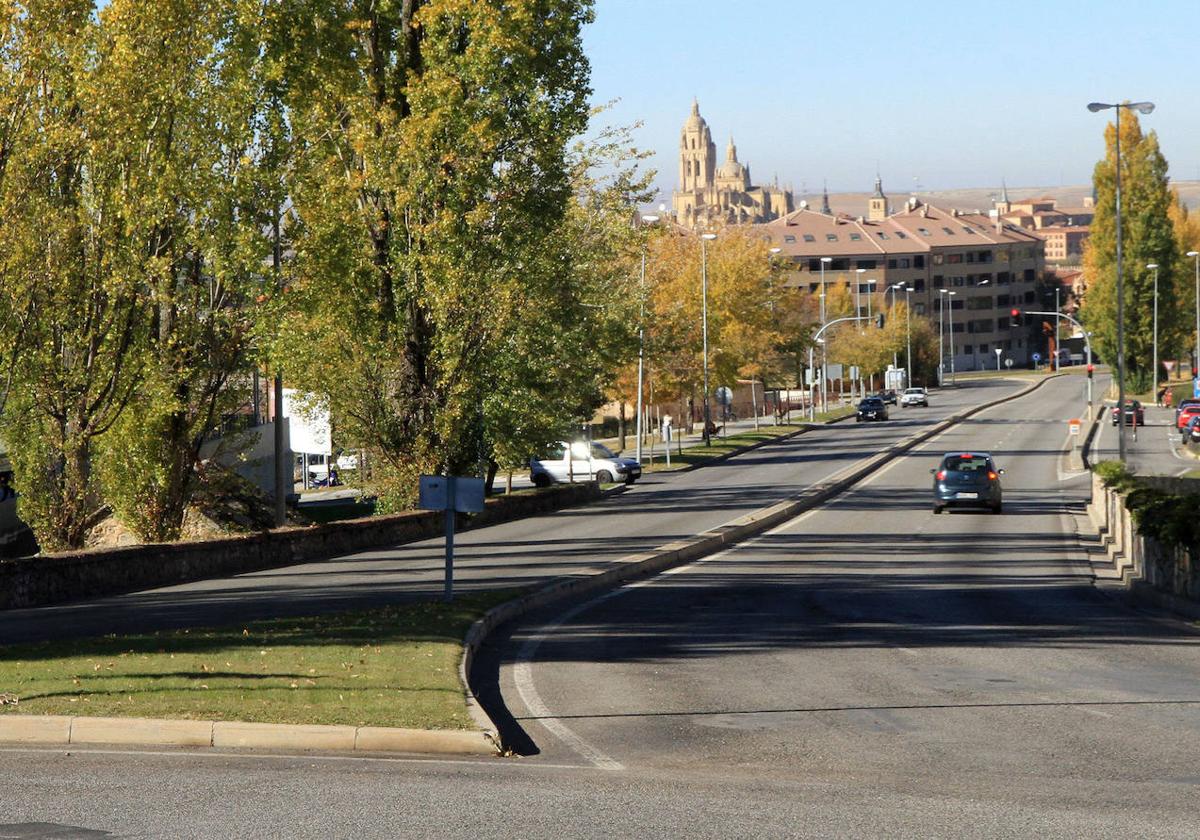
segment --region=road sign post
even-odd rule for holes
[[[443,510],[445,514],[445,557],[444,602],[451,602],[453,595],[453,568],[455,512],[478,512],[484,509],[484,482],[481,478],[448,476],[428,476],[422,475],[419,484],[419,508],[430,510]]]

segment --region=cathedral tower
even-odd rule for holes
[[[708,189],[713,186],[716,167],[716,150],[707,123],[699,114],[698,101],[694,100],[691,112],[681,132],[680,149],[680,189],[685,192]]]

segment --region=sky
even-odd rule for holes
[[[913,191],[995,186],[1004,179],[1011,188],[1087,183],[1103,149],[1103,128],[1113,112],[1093,114],[1085,109],[1090,101],[1151,100],[1158,109],[1142,119],[1143,130],[1156,130],[1174,180],[1200,180],[1200,87],[1196,83],[1200,52],[1200,0],[1042,0],[1036,3],[795,0],[595,0],[595,21],[584,30],[584,45],[592,66],[593,104],[615,103],[593,123],[618,126],[639,124],[633,142],[656,155],[647,164],[656,169],[665,202],[678,181],[678,137],[694,96],[711,130],[721,163],[731,133],[757,185],[778,180],[800,192],[819,192],[825,180],[831,192],[870,191],[878,167],[886,191],[898,194]]]

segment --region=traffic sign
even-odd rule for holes
[[[1163,360],[1162,363],[1168,374],[1172,373],[1177,363],[1175,360]]]
[[[1077,418],[1073,418],[1068,421],[1069,435],[1076,435],[1080,434],[1081,428],[1081,420]]]
[[[1013,359],[1009,358],[1005,360],[1005,365],[1006,367],[1012,369],[1010,368],[1014,365]]]
[[[733,401],[733,392],[728,386],[719,386],[716,391],[716,395],[718,403],[724,406],[730,406]]]
[[[1194,379],[1193,388],[1193,398],[1200,398],[1200,375]]]
[[[1032,358],[1035,363],[1036,363],[1041,361],[1041,357],[1040,353],[1034,353],[1032,354]]]

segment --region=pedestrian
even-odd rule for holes
[[[1163,403],[1166,408],[1171,408],[1173,403],[1173,391],[1169,388],[1167,388],[1164,395]]]

